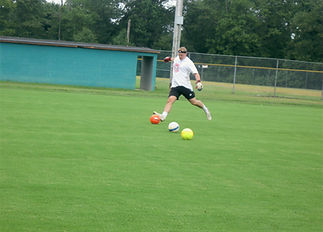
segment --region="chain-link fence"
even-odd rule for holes
[[[203,81],[219,82],[232,84],[232,92],[235,93],[243,85],[251,85],[259,88],[264,87],[272,87],[269,92],[266,90],[266,95],[275,96],[284,96],[282,89],[289,88],[313,90],[315,96],[323,99],[323,63],[318,63],[298,61],[279,59],[252,57],[222,55],[195,53],[188,53],[188,55],[197,67]],[[163,58],[171,55],[171,51],[160,51],[157,64],[157,77],[165,78],[169,78],[171,65],[170,63],[164,63]]]

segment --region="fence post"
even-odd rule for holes
[[[236,76],[237,62],[237,56],[235,56],[235,60],[234,71],[233,83],[232,94],[236,93],[235,92],[235,88]]]
[[[203,71],[204,69],[202,64],[201,66],[201,81],[203,81],[204,80],[203,75]]]
[[[305,85],[305,89],[309,88],[308,87],[308,72],[306,72],[306,76]],[[307,65],[306,68],[307,69],[308,69]]]
[[[279,61],[277,58],[276,69],[275,77],[274,86],[274,97],[276,97],[276,91],[277,81],[278,73]]]

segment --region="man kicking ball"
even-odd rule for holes
[[[173,66],[173,77],[171,82],[171,86],[167,102],[165,106],[162,114],[158,113],[154,111],[153,113],[158,115],[163,122],[171,110],[173,103],[182,95],[193,105],[203,109],[206,114],[208,120],[212,120],[211,114],[208,109],[203,103],[202,101],[196,99],[190,80],[190,73],[194,74],[196,81],[196,86],[198,90],[202,90],[203,86],[200,79],[200,76],[193,62],[187,56],[187,50],[184,46],[178,49],[178,55],[176,58],[170,57],[165,57],[164,62],[174,61]]]

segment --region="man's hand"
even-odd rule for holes
[[[164,60],[165,64],[166,63],[171,61],[171,57],[165,57]]]
[[[200,91],[203,89],[203,85],[200,80],[197,80],[195,84],[196,84],[196,88],[199,92]]]

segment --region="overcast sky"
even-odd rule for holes
[[[60,4],[61,0],[45,0],[48,2],[54,2]],[[65,2],[65,0],[62,1]]]
[[[48,2],[54,2],[58,4],[62,3],[61,2],[61,0],[45,0]],[[62,1],[65,2],[65,0]]]
[[[52,2],[59,3],[60,5],[61,1],[62,0],[45,0],[48,2]],[[62,1],[65,2],[65,0]]]
[[[58,4],[62,3],[61,2],[61,0],[45,0],[48,2],[54,2]],[[170,0],[171,3],[172,1],[172,5],[174,5],[175,7],[176,3],[176,0]],[[65,2],[65,0],[62,1]]]

